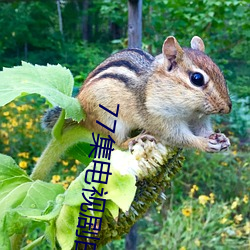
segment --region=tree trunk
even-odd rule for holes
[[[141,48],[142,46],[142,0],[129,0],[128,3],[128,16],[129,14],[128,23],[128,47],[131,48]]]
[[[89,25],[88,18],[89,20],[88,16],[89,0],[83,0],[82,3],[82,8],[83,12],[82,17],[82,39],[86,41],[90,40],[89,39]]]
[[[57,0],[57,9],[58,13],[59,25],[59,29],[62,36],[63,36],[63,26],[62,17],[60,4],[60,0]]]
[[[131,48],[141,48],[142,46],[142,0],[129,0],[128,3],[128,16],[129,14],[128,21],[128,47]],[[136,250],[137,232],[137,225],[135,224],[127,235],[126,238],[126,247],[125,245],[126,250]]]

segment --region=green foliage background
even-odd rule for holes
[[[143,0],[143,48],[155,55],[161,52],[162,43],[167,36],[174,35],[182,46],[188,46],[192,36],[197,35],[203,38],[206,46],[206,51],[215,61],[225,74],[233,101],[233,111],[229,116],[215,118],[215,127],[228,135],[232,143],[231,151],[223,154],[210,155],[187,151],[183,172],[173,181],[173,188],[166,192],[167,201],[153,208],[139,224],[139,249],[200,249],[246,249],[249,245],[249,203],[246,198],[250,190],[249,166],[250,88],[249,58],[250,52],[250,1],[225,0],[221,1],[211,0],[193,1]],[[60,63],[71,70],[79,87],[90,71],[110,54],[127,46],[127,0],[90,0],[88,8],[83,9],[83,0],[62,1],[61,6],[63,26],[63,33],[59,28],[59,18],[56,1],[0,1],[0,67],[18,66],[22,60],[41,65]],[[22,99],[15,103],[0,109],[0,152],[12,155],[22,167],[30,173],[30,167],[36,160],[46,142],[47,137],[40,127],[39,118],[47,107],[38,96],[29,97],[29,105],[24,104],[27,100]],[[60,162],[52,177],[52,182],[62,183],[65,188],[84,168],[78,163],[66,158]],[[210,192],[215,194],[215,205],[210,201],[204,205],[200,204],[198,197],[203,194],[209,197]],[[125,241],[118,241],[106,247],[108,249],[122,249]],[[32,230],[31,237],[26,240],[35,240],[39,235],[39,231]],[[197,185],[199,189],[191,198],[190,195],[193,185]],[[192,209],[192,216],[185,215],[185,209]],[[241,213],[244,218],[240,221],[234,218]],[[224,223],[218,223],[224,218],[228,220]]]
[[[54,64],[59,63],[69,67],[75,77],[82,76],[81,81],[100,62],[111,53],[116,50],[127,46],[127,1],[95,0],[89,1],[89,6],[85,11],[82,7],[84,1],[76,0],[74,1],[62,1],[61,5],[63,28],[64,33],[60,34],[57,7],[55,1],[1,1],[0,10],[0,66],[12,66],[20,64],[21,60],[39,64]],[[223,70],[229,83],[231,91],[237,91],[238,95],[246,96],[250,92],[248,83],[250,79],[248,70],[249,64],[250,23],[248,21],[249,13],[249,2],[232,0],[228,1],[205,0],[199,1],[193,1],[143,0],[143,47],[153,54],[160,53],[161,47],[164,40],[168,35],[175,35],[183,46],[188,46],[192,36],[198,35],[204,39],[207,53],[218,63]],[[87,39],[83,39],[83,17],[87,17]]]

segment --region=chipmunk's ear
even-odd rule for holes
[[[203,41],[200,37],[196,36],[194,36],[191,41],[191,48],[194,49],[199,50],[203,52],[205,51],[205,46]]]
[[[165,57],[171,62],[173,61],[177,61],[181,60],[184,52],[183,51],[176,39],[175,37],[171,36],[169,36],[164,42],[162,49],[162,52]]]

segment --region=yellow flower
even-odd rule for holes
[[[231,206],[231,209],[235,209],[238,205],[239,204],[235,201],[234,201]]]
[[[23,107],[21,106],[17,106],[17,110],[20,112],[21,111],[23,111]]]
[[[9,152],[10,151],[10,147],[5,147],[4,150],[4,152]]]
[[[67,187],[68,189],[69,183],[65,182],[64,181],[63,186],[66,191]]]
[[[223,207],[224,210],[229,210],[227,206],[225,204]]]
[[[65,166],[68,166],[69,163],[66,161],[62,160],[62,164]]]
[[[242,234],[241,230],[236,230],[236,236],[241,237],[243,233]]]
[[[186,250],[186,247],[182,246],[179,250]]]
[[[9,112],[8,111],[4,111],[6,112],[3,112],[4,117],[5,116],[9,116]]]
[[[182,210],[182,214],[187,217],[189,217],[192,213],[192,209],[189,207],[184,208]]]
[[[15,119],[11,121],[12,128],[13,127],[17,127],[18,125],[17,121]]]
[[[199,239],[197,237],[197,240],[196,238],[194,242],[197,247],[200,247],[201,243]]]
[[[242,214],[238,214],[240,215],[235,215],[234,218],[235,223],[238,224],[243,220],[243,218]]]
[[[244,195],[243,200],[243,201],[246,205],[249,201],[249,199],[248,195]]]
[[[25,158],[29,158],[29,152],[21,152],[17,154],[19,155],[17,156]]]
[[[221,232],[221,237],[224,238],[228,237],[227,236],[227,234],[223,232],[222,234]]]
[[[189,193],[189,196],[192,198],[195,192],[199,190],[199,187],[197,185],[193,185]]]
[[[8,138],[4,138],[3,141],[3,142],[5,145],[9,145],[9,139]]]
[[[12,108],[16,108],[16,104],[12,102],[13,103],[11,103],[8,105]]]
[[[0,133],[1,137],[8,138],[8,136],[9,136],[7,132],[3,130],[0,130]]]
[[[31,129],[33,125],[33,121],[31,120],[27,122],[26,123],[26,127],[27,129]]]
[[[67,176],[66,179],[67,182],[71,182],[76,178],[73,176]]]
[[[228,219],[224,217],[224,219],[223,217],[220,221],[220,224],[225,224],[226,223]]]
[[[237,150],[233,150],[235,151],[232,151],[232,153],[234,156],[237,155]]]
[[[28,167],[28,163],[25,161],[21,161],[20,163],[19,161],[19,165],[22,169],[26,169]]]
[[[228,163],[226,162],[221,162],[221,165],[226,167],[227,165],[228,167]]]
[[[198,198],[200,204],[202,204],[204,206],[210,199],[208,196],[204,195],[200,195]]]
[[[76,172],[77,170],[76,164],[75,166],[74,164],[71,168],[71,171]]]
[[[246,223],[244,227],[244,230],[246,234],[250,234],[250,222],[249,221],[247,222]]]
[[[239,199],[237,196],[235,200],[232,204],[231,207],[231,209],[235,209],[239,204]]]
[[[19,106],[17,106],[17,109],[20,113],[20,111],[24,111],[30,109],[34,109],[32,107],[26,104]]]
[[[78,160],[75,160],[75,164],[79,165],[80,164],[82,163]]]
[[[38,161],[39,157],[32,157],[33,161],[36,162]]]
[[[215,196],[214,193],[210,193],[209,195],[210,199],[210,203],[212,204],[216,201],[213,200],[215,200]]]
[[[239,157],[236,157],[235,160],[239,163],[243,162],[242,161]]]
[[[60,175],[53,175],[52,178],[51,182],[54,183],[56,183],[60,181]]]

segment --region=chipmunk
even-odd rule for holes
[[[87,77],[77,97],[87,116],[81,124],[92,131],[108,135],[108,131],[95,122],[98,120],[109,127],[113,127],[114,120],[117,121],[115,134],[109,133],[118,145],[125,147],[135,139],[129,137],[131,130],[140,129],[145,132],[135,138],[154,139],[165,145],[181,147],[191,147],[208,152],[217,152],[229,148],[230,142],[224,134],[214,132],[210,121],[210,114],[226,114],[230,112],[232,106],[225,80],[218,66],[204,53],[205,47],[202,39],[195,35],[191,41],[191,48],[182,48],[174,36],[170,36],[164,41],[161,54],[155,57],[140,49],[126,49],[112,55],[93,70]],[[100,104],[115,113],[118,104],[120,105],[118,117],[113,116],[101,108]]]

